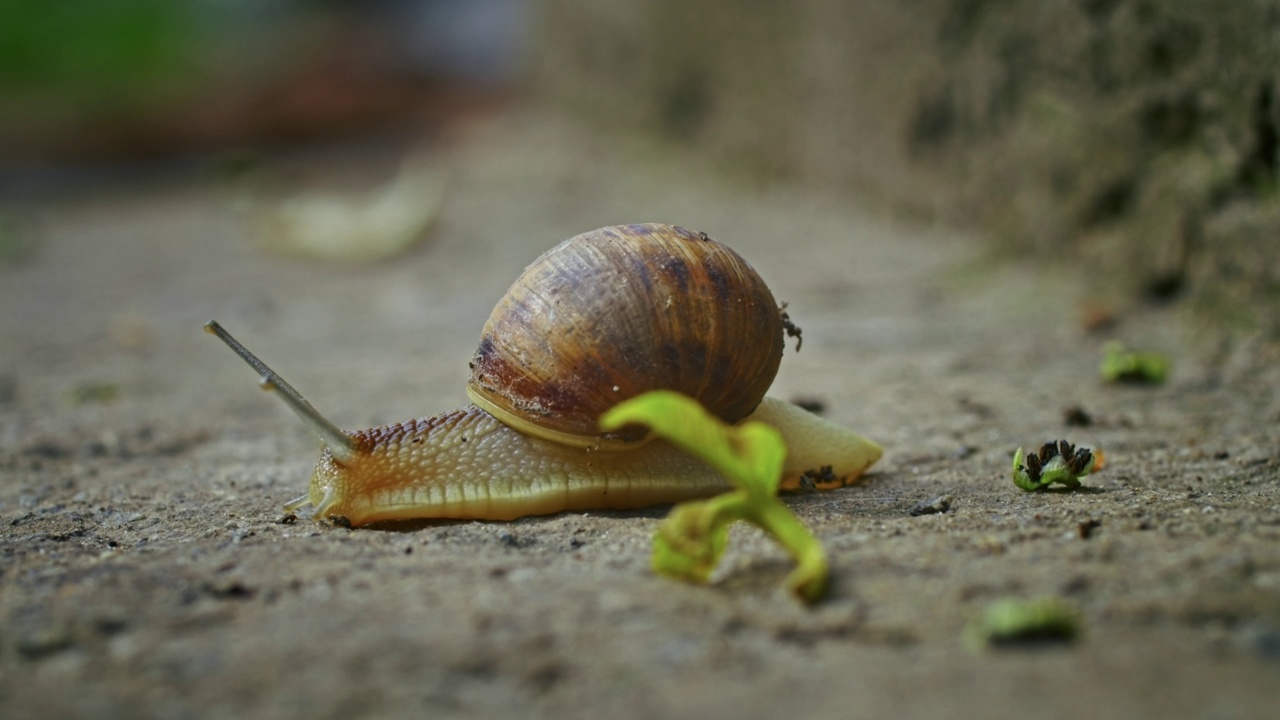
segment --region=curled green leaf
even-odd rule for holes
[[[732,521],[714,505],[708,501],[695,501],[677,505],[655,534],[654,543],[653,568],[659,573],[691,582],[704,583],[708,581],[727,545],[728,528]]]
[[[747,422],[737,426],[726,425],[689,398],[671,391],[653,391],[620,404],[602,416],[601,427],[609,431],[631,423],[647,425],[656,434],[719,470],[735,490],[707,500],[678,504],[656,532],[652,565],[657,573],[695,582],[706,582],[724,552],[729,526],[740,519],[757,526],[783,546],[798,564],[787,580],[788,587],[805,601],[813,602],[825,595],[830,567],[820,543],[777,497],[787,450],[780,433],[762,422]]]

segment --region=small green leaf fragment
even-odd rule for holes
[[[792,512],[776,498],[787,448],[777,430],[761,422],[748,422],[738,426],[728,426],[702,408],[696,401],[672,391],[653,391],[620,404],[603,415],[600,426],[608,431],[631,423],[647,425],[656,434],[719,470],[736,489],[712,499],[678,504],[656,532],[652,565],[656,572],[689,581],[706,583],[724,551],[730,526],[741,519],[755,525],[771,536],[791,554],[798,564],[787,580],[789,588],[807,602],[814,602],[826,594],[829,566],[823,547]]]
[[[1024,457],[1024,449],[1018,448],[1015,453],[1013,460],[1013,481],[1016,486],[1027,491],[1033,491],[1041,489],[1044,487],[1040,482],[1031,478],[1028,469],[1023,465]]]
[[[1082,633],[1081,621],[1075,609],[1057,597],[1043,596],[1034,599],[1003,598],[991,603],[983,612],[968,623],[965,630],[965,643],[972,651],[980,651],[988,647],[1041,642],[1070,642]]]
[[[122,393],[118,384],[107,382],[89,382],[72,387],[67,393],[66,396],[69,403],[76,406],[90,404],[103,404],[110,403],[118,399]]]
[[[1166,379],[1170,362],[1164,355],[1152,352],[1132,351],[1127,349],[1120,342],[1111,342],[1106,345],[1099,370],[1102,377],[1109,382],[1120,382],[1142,384],[1160,384]]]
[[[1013,457],[1012,470],[1012,482],[1024,491],[1042,491],[1057,483],[1071,490],[1081,487],[1080,479],[1090,474],[1097,464],[1097,454],[1087,448],[1078,448],[1063,440],[1044,444],[1039,452],[1027,457],[1022,448],[1018,448]]]

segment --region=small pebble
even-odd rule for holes
[[[16,649],[20,656],[29,660],[38,660],[68,648],[75,644],[69,627],[62,624],[56,624],[25,629],[17,638]]]
[[[948,494],[919,502],[909,511],[909,515],[914,517],[923,515],[944,513],[950,510],[951,504],[951,498]]]
[[[1091,519],[1077,523],[1077,534],[1080,539],[1089,539],[1093,534],[1094,530],[1101,527],[1102,523],[1095,519]]]
[[[507,547],[516,548],[526,548],[536,543],[536,538],[530,537],[522,537],[508,531],[504,530],[497,534],[498,541]]]
[[[1091,415],[1085,409],[1078,405],[1073,405],[1063,410],[1063,421],[1066,426],[1071,427],[1087,427],[1092,425],[1094,421]]]
[[[1272,628],[1249,628],[1246,633],[1248,644],[1256,654],[1263,658],[1270,660],[1280,661],[1280,631]]]

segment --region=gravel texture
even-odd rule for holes
[[[995,262],[973,237],[875,215],[845,200],[787,186],[741,188],[686,164],[667,147],[608,142],[558,117],[523,109],[469,126],[438,157],[453,169],[441,214],[428,240],[392,262],[347,267],[266,254],[256,244],[249,178],[144,177],[18,208],[34,239],[32,251],[0,263],[0,716],[13,718],[342,717],[755,718],[778,717],[1271,717],[1280,703],[1280,364],[1274,349],[1241,337],[1203,348],[1172,306],[1097,308],[1053,259]],[[667,510],[569,513],[503,523],[455,522],[355,531],[303,517],[288,523],[280,505],[304,491],[315,444],[284,407],[255,389],[253,374],[200,327],[216,317],[342,427],[364,427],[459,407],[473,344],[492,305],[525,264],[563,238],[606,223],[669,221],[710,233],[750,259],[804,330],[804,350],[787,354],[772,394],[823,403],[826,416],[883,442],[887,454],[863,485],[788,500],[831,552],[835,586],[828,602],[806,609],[779,589],[789,561],[758,532],[739,529],[711,586],[685,586],[648,572],[650,536]],[[973,652],[963,643],[965,625],[998,598],[1055,595],[1078,611],[1084,632],[1074,642]],[[1009,480],[1012,451],[1060,438],[1105,452],[1106,465],[1075,492],[1022,493]],[[1103,346],[1111,338],[1170,357],[1173,371],[1161,386],[1104,385],[1097,372]],[[379,153],[335,152],[263,162],[269,177],[349,179],[377,171]]]

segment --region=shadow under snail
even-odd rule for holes
[[[758,273],[734,251],[703,234],[660,223],[605,227],[570,238],[533,261],[492,311],[473,357],[467,393],[473,404],[435,416],[345,433],[318,413],[300,394],[213,320],[204,325],[258,372],[263,388],[277,391],[326,446],[312,476],[309,493],[285,505],[287,512],[311,504],[315,518],[345,518],[353,527],[379,521],[436,518],[507,519],[569,510],[634,508],[715,495],[730,488],[715,470],[637,427],[603,435],[596,426],[600,415],[618,403],[653,389],[672,389],[694,398],[725,422],[761,420],[780,431],[788,447],[784,482],[819,475],[839,486],[853,480],[882,454],[878,444],[789,403],[764,397],[780,364],[788,321]]]

